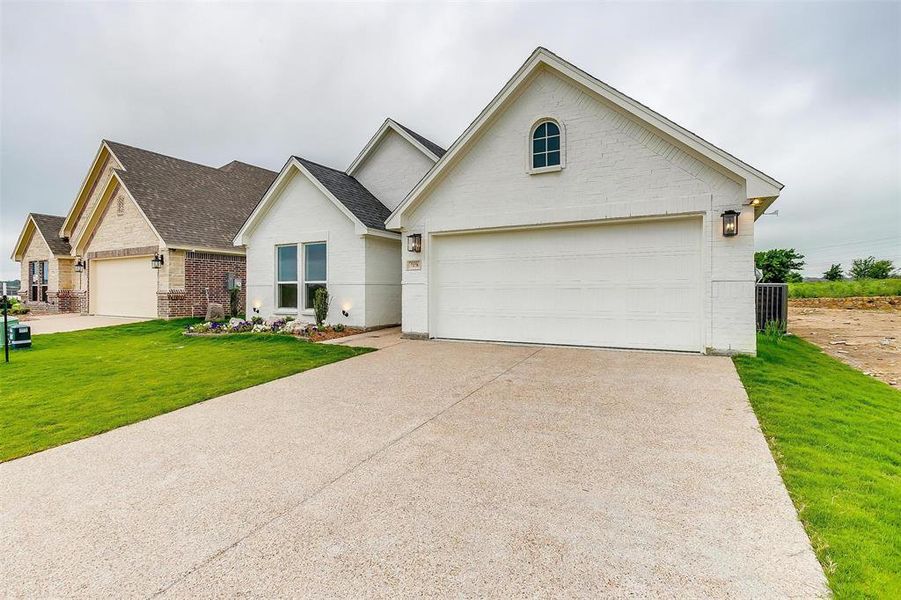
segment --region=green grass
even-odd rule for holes
[[[853,280],[789,283],[789,297],[794,298],[847,297],[892,296],[901,296],[901,278],[879,280]]]
[[[865,375],[824,354],[818,347],[790,335],[777,343],[758,336],[758,357],[736,357],[734,361],[787,488],[837,598],[901,598],[901,392]]]
[[[304,342],[289,336],[244,334],[219,337],[186,337],[181,332],[190,320],[154,321],[74,332],[34,336],[32,349],[11,352],[10,364],[0,363],[0,461],[9,460],[145,419],[211,398],[357,355],[370,350]]]

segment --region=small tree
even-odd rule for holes
[[[804,265],[804,256],[793,249],[773,249],[755,253],[755,265],[762,273],[761,282],[768,283],[782,283],[792,281],[800,281],[801,277],[799,271]]]
[[[317,327],[322,327],[327,317],[330,300],[327,288],[321,287],[315,290],[313,298],[313,305]]]
[[[235,287],[229,290],[230,315],[233,317],[239,317],[240,301],[240,288]]]
[[[831,281],[837,281],[843,279],[844,274],[840,264],[832,264],[828,270],[823,273],[824,279]]]
[[[894,266],[892,261],[887,259],[877,260],[873,255],[866,258],[855,259],[852,264],[849,274],[855,279],[886,279],[893,276]]]

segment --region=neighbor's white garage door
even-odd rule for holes
[[[700,218],[433,236],[430,283],[431,335],[442,338],[695,351],[701,351],[701,222]]]
[[[90,261],[90,313],[100,315],[143,317],[157,317],[157,271],[151,267],[151,261],[149,256],[116,259],[94,260]]]

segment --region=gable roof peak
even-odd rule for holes
[[[516,96],[515,92],[530,82],[531,74],[542,68],[548,68],[582,88],[613,104],[633,118],[676,142],[693,154],[703,159],[738,181],[745,181],[748,197],[776,198],[784,186],[775,179],[741,160],[586,72],[542,46],[538,46],[495,96],[453,143],[448,150],[393,211],[386,224],[390,230],[402,229],[401,215],[419,201],[434,182],[455,162],[454,157],[464,152],[478,138],[477,134],[491,119],[493,115],[506,109]]]
[[[31,238],[27,233],[29,229],[29,223],[33,223],[35,231],[42,237],[53,255],[60,256],[69,256],[71,249],[69,243],[58,235],[59,230],[65,218],[64,216],[35,213],[28,213],[23,227],[13,251],[11,258],[17,261],[24,255],[25,247]]]
[[[437,144],[391,118],[387,117],[375,133],[348,167],[346,173],[352,175],[376,149],[384,136],[390,131],[395,132],[423,154],[435,164],[444,154],[446,150]]]

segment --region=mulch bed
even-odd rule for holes
[[[320,332],[315,332],[310,336],[309,340],[316,342],[324,341],[363,333],[366,330],[359,328],[345,327],[344,331],[338,332],[331,330]]]

